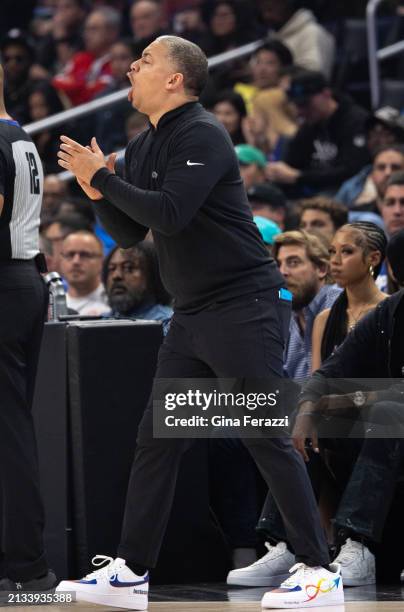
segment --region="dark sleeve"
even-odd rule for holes
[[[365,137],[361,125],[354,125],[351,123],[344,129],[344,135],[341,141],[337,158],[333,164],[325,167],[311,168],[304,169],[308,158],[307,149],[307,145],[304,144],[304,132],[298,133],[294,140],[290,146],[285,160],[289,165],[303,171],[298,182],[321,188],[333,184],[337,184],[341,183],[355,174],[369,162],[369,158],[365,146],[359,146],[356,144],[359,140],[365,142]]]
[[[200,123],[189,127],[175,137],[171,147],[171,154],[160,191],[144,190],[132,185],[111,173],[105,168],[98,170],[91,181],[91,185],[100,191],[115,207],[136,222],[167,235],[174,235],[187,226],[216,184],[229,170],[234,160],[234,152],[220,130],[214,126]]]
[[[104,228],[119,245],[124,248],[128,248],[133,246],[144,239],[147,233],[149,228],[142,225],[134,221],[126,214],[122,212],[105,199],[92,202],[97,216],[100,222]],[[132,144],[129,144],[125,153],[125,159],[116,160],[115,171],[118,176],[124,178],[127,172]]]
[[[2,153],[0,149],[0,195],[4,195],[5,190],[6,176],[6,164]]]
[[[144,239],[149,229],[141,225],[132,220],[130,217],[116,208],[108,201],[104,199],[103,200],[93,201],[95,212],[100,222],[104,228],[111,236],[120,247],[124,248],[128,248],[133,246]]]
[[[315,402],[324,394],[329,392],[329,386],[328,379],[365,378],[377,352],[377,340],[379,333],[377,320],[379,315],[377,307],[362,319],[333,354],[329,356],[321,366],[311,377],[304,386],[299,399],[299,404],[307,400]]]

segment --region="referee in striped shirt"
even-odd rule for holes
[[[40,273],[40,258],[38,246],[39,221],[43,190],[43,171],[36,147],[24,130],[7,114],[4,103],[4,73],[0,64],[0,555],[1,559],[0,602],[4,599],[5,593],[16,590],[41,591],[51,589],[56,580],[54,574],[49,571],[44,551],[43,538],[44,512],[40,494],[36,444],[31,410],[36,372],[43,327],[47,312],[48,292]]]

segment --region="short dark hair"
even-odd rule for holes
[[[224,102],[226,102],[233,106],[233,107],[238,113],[242,117],[246,117],[247,111],[245,103],[243,97],[238,93],[233,90],[224,90],[219,92],[213,101],[212,108],[218,104]]]
[[[398,172],[392,173],[392,174],[388,180],[387,183],[386,188],[386,192],[389,187],[394,186],[404,186],[404,171],[400,171]]]
[[[336,230],[348,222],[348,210],[345,205],[325,196],[318,196],[300,201],[299,219],[305,210],[318,210],[327,213],[330,217]]]
[[[132,259],[138,259],[140,267],[145,276],[147,291],[149,295],[153,296],[157,303],[163,305],[167,305],[171,304],[171,297],[165,288],[161,279],[157,254],[155,246],[152,242],[145,240],[126,250],[120,249]],[[114,247],[104,260],[102,272],[102,280],[104,285],[107,286],[108,272],[108,268],[112,257],[119,247]]]
[[[168,35],[164,35],[155,39],[164,43],[168,47],[169,56],[177,68],[179,72],[183,74],[184,82],[184,88],[187,94],[199,97],[203,90],[208,80],[208,63],[206,55],[199,46],[187,40],[180,37]]]
[[[374,154],[372,160],[373,164],[375,160],[380,154],[381,154],[388,151],[394,151],[400,153],[404,158],[404,146],[403,144],[391,143],[393,144],[383,146],[378,148]]]
[[[91,232],[92,228],[91,224],[87,218],[80,214],[76,213],[67,213],[65,214],[59,214],[55,216],[48,219],[46,223],[41,226],[41,231],[47,229],[51,225],[55,223],[60,224],[62,233],[65,236],[72,232],[76,232],[81,230],[85,230]]]
[[[279,40],[273,40],[266,43],[253,52],[252,57],[256,56],[262,51],[267,51],[272,53],[276,55],[283,68],[293,65],[294,60],[293,55],[289,48]]]

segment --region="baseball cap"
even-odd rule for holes
[[[404,284],[404,260],[403,256],[404,250],[404,230],[400,230],[391,237],[388,243],[387,248],[387,258],[389,262],[395,278],[400,284]]]
[[[404,133],[404,117],[399,110],[393,107],[389,106],[385,106],[376,110],[373,115],[368,118],[365,124],[365,127],[367,131],[374,127],[376,124],[381,124],[389,129],[394,132],[399,132],[402,136]]]
[[[256,224],[260,232],[262,237],[265,244],[272,245],[276,236],[282,232],[279,226],[273,221],[263,217],[259,216],[254,216],[253,220]]]
[[[235,147],[237,157],[240,164],[247,165],[255,164],[262,168],[266,166],[267,161],[265,156],[263,152],[255,147],[251,145],[245,144],[240,144]]]
[[[17,28],[13,28],[7,32],[4,38],[1,39],[0,45],[0,49],[2,52],[8,47],[12,45],[17,45],[26,49],[26,50],[31,57],[31,59],[34,54],[34,47],[33,43],[28,34],[25,33]]]
[[[296,104],[301,105],[306,104],[310,97],[322,91],[329,86],[328,82],[322,73],[315,71],[301,69],[293,75],[287,93],[288,98]]]
[[[265,203],[277,208],[286,208],[286,200],[285,196],[281,190],[277,187],[269,183],[263,183],[261,184],[257,184],[250,187],[247,192],[248,198],[251,203],[256,202]]]

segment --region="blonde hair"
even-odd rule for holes
[[[329,244],[326,238],[322,235],[318,233],[307,232],[304,230],[292,230],[280,234],[276,236],[273,248],[273,254],[276,260],[281,246],[299,246],[305,249],[307,256],[314,265],[319,268],[325,267],[327,270],[326,283],[331,281],[328,270],[330,257],[329,252]]]

